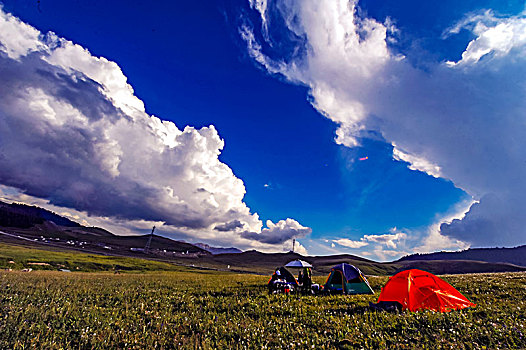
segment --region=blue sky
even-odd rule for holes
[[[3,10],[43,33],[50,32],[90,52],[83,62],[79,52],[44,60],[55,67],[36,65],[26,52],[48,52],[39,47],[18,55],[4,51],[3,74],[19,75],[16,64],[35,67],[35,77],[27,77],[27,86],[83,111],[71,94],[93,93],[101,107],[109,102],[131,116],[135,112],[122,107],[106,73],[112,70],[92,57],[114,61],[133,90],[133,95],[144,103],[144,119],[152,115],[171,122],[191,141],[177,141],[178,149],[165,140],[166,158],[141,158],[160,145],[148,135],[143,143],[124,138],[125,132],[140,138],[139,127],[127,129],[115,123],[97,127],[98,117],[91,118],[85,131],[96,142],[89,160],[104,158],[101,162],[86,162],[86,167],[62,160],[63,172],[49,158],[60,157],[57,146],[69,140],[58,137],[49,143],[30,144],[4,137],[4,150],[37,147],[42,153],[32,166],[33,176],[54,168],[47,183],[6,172],[17,164],[13,152],[3,151],[5,174],[0,177],[4,199],[38,204],[123,234],[146,232],[152,223],[160,224],[160,232],[170,237],[218,245],[274,251],[289,249],[292,237],[299,241],[301,251],[311,254],[350,253],[386,261],[411,252],[524,243],[522,221],[513,217],[522,200],[507,193],[523,193],[502,174],[497,176],[495,167],[519,174],[515,152],[522,144],[495,144],[486,141],[509,135],[513,140],[523,135],[523,84],[515,77],[524,67],[524,41],[519,36],[524,24],[524,1],[415,2],[281,2],[209,1],[206,5],[188,2],[164,2],[153,5],[135,1],[93,2],[68,1],[36,2],[3,1]],[[502,24],[520,33],[506,37],[509,44],[486,48],[489,53],[472,60],[468,46]],[[46,69],[61,77],[59,70],[86,77],[86,85],[66,93],[38,80]],[[36,107],[17,114],[10,109],[17,97],[6,93],[0,110],[9,122],[1,131],[6,136],[17,122],[32,117]],[[358,38],[355,49],[332,50],[338,45],[337,34],[342,28]],[[489,107],[481,100],[491,94],[496,81],[509,86]],[[337,3],[343,16],[355,21],[331,24],[331,8]],[[503,113],[511,113],[510,121],[497,136],[492,130]],[[107,165],[115,184],[94,171]],[[96,187],[117,192],[110,200],[95,192]],[[57,113],[70,117],[61,104],[45,103]],[[193,193],[211,194],[198,202],[188,190],[194,187]],[[169,188],[171,200],[158,195],[160,188]],[[333,41],[329,43],[316,37],[325,31]],[[44,124],[35,124],[28,136],[42,130]],[[83,64],[87,59],[97,61],[98,69]],[[473,89],[466,98],[454,89]],[[487,166],[502,153],[504,161]],[[497,220],[491,216],[496,205],[500,210]],[[386,29],[386,35],[376,39],[373,34]],[[447,62],[457,62],[457,68],[445,68]],[[59,190],[61,180],[67,183],[67,190]],[[308,17],[314,7],[319,18]],[[81,157],[72,150],[67,159]],[[496,238],[503,229],[507,232],[500,240]],[[107,92],[96,95],[99,85]],[[458,85],[457,78],[466,83],[467,88]],[[476,116],[485,122],[473,125]]]

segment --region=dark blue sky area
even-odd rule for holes
[[[339,237],[357,239],[360,234],[384,233],[392,227],[406,228],[421,227],[432,223],[437,214],[446,212],[468,196],[450,183],[407,169],[407,164],[392,160],[391,146],[380,141],[363,140],[363,147],[350,150],[333,142],[336,126],[316,112],[307,101],[308,89],[291,85],[264,72],[248,56],[237,31],[238,15],[249,8],[245,2],[218,2],[74,1],[4,1],[4,9],[44,32],[51,31],[88,49],[93,54],[117,62],[135,90],[137,96],[144,101],[148,113],[174,121],[180,129],[187,125],[199,127],[214,124],[225,141],[225,148],[221,158],[246,185],[245,203],[263,219],[279,220],[290,217],[313,229],[312,238]],[[370,15],[382,21],[389,14],[401,29],[409,28],[414,35],[429,33],[435,35],[461,17],[475,2],[466,2],[465,8],[453,13],[440,10],[446,3],[424,4],[414,1],[391,2],[369,1],[360,5]],[[453,46],[458,47],[458,55],[467,42],[439,43],[436,39],[424,40],[422,47],[446,45],[436,58],[441,60],[454,53]],[[410,49],[402,37],[399,46],[401,51]],[[370,157],[365,162],[357,159],[366,156]]]

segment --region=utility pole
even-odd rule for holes
[[[144,252],[147,254],[150,248],[151,242],[154,232],[154,231],[156,227],[154,225],[152,229],[152,230],[146,245],[144,249]]]
[[[292,247],[292,251],[294,254],[295,246],[295,239],[293,239],[292,244],[293,242]]]

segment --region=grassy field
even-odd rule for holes
[[[74,251],[56,251],[31,248],[10,244],[0,243],[0,269],[9,269],[18,270],[30,268],[34,270],[50,270],[67,269],[73,271],[85,272],[106,271],[134,272],[155,271],[166,271],[181,270],[181,268],[167,263],[135,258],[82,253]]]
[[[335,348],[406,349],[491,349],[526,348],[525,273],[484,274],[444,276],[446,280],[477,304],[477,308],[441,314],[428,312],[394,314],[367,310],[368,301],[376,301],[380,287],[385,284],[387,277],[371,277],[370,281],[377,294],[373,296],[324,296],[268,295],[265,287],[268,277],[204,271],[199,272],[181,271],[117,275],[110,273],[63,273],[52,271],[35,271],[28,273],[13,271],[0,273],[0,349],[44,348],[49,349],[67,349],[84,348],[105,349],[240,348],[331,349]]]

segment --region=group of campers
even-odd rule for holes
[[[269,293],[284,293],[297,292],[305,294],[318,294],[322,293],[331,294],[374,294],[365,277],[357,267],[344,263],[334,266],[331,271],[324,286],[312,282],[312,272],[311,267],[301,267],[297,279],[294,276],[286,267],[280,267],[275,270],[268,283]]]
[[[392,276],[382,289],[376,304],[370,302],[370,307],[375,310],[399,311],[403,310],[416,311],[423,309],[427,309],[439,312],[446,312],[476,306],[453,287],[440,278],[428,272],[415,269],[402,271]],[[298,279],[284,266],[276,269],[268,283],[269,293],[296,293],[317,295],[318,294],[375,294],[366,278],[358,268],[352,265],[344,263],[334,266],[331,270],[323,287],[312,282],[312,272],[310,264],[300,261],[294,261],[285,266],[299,268]]]
[[[313,289],[311,268],[305,267],[299,271],[297,280],[291,272],[284,267],[280,267],[275,270],[268,283],[269,293],[280,293],[299,292],[305,294],[313,294],[319,289],[319,285],[315,284]]]

